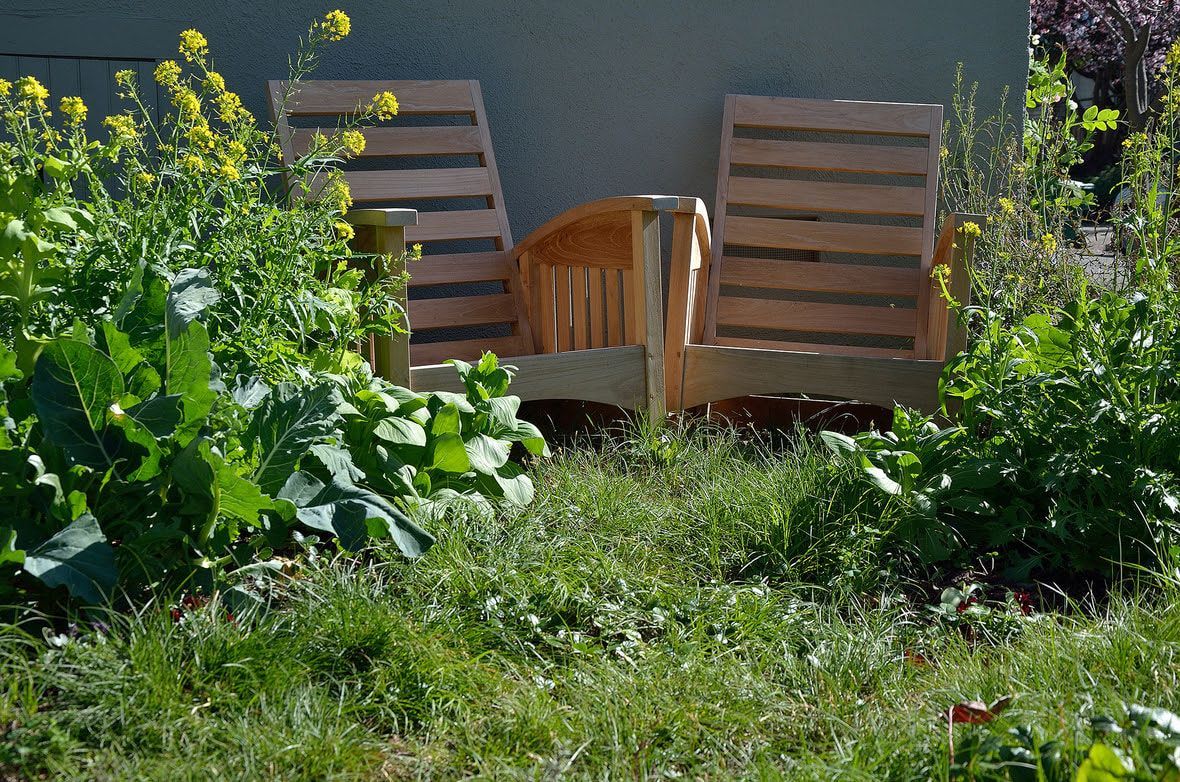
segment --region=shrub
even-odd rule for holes
[[[106,142],[89,141],[81,124],[87,109],[78,97],[62,98],[63,127],[52,126],[47,91],[32,77],[0,84],[0,104],[6,137],[0,148],[0,495],[10,512],[0,524],[0,601],[13,604],[60,586],[86,604],[152,587],[228,588],[234,569],[321,534],[349,551],[386,537],[406,556],[421,555],[434,539],[410,517],[429,520],[453,502],[526,504],[532,497],[532,483],[509,455],[514,442],[536,455],[548,453],[538,430],[516,417],[520,399],[506,395],[511,373],[489,353],[476,366],[455,362],[467,394],[418,394],[376,379],[353,348],[358,341],[393,331],[400,316],[391,294],[404,280],[366,273],[366,264],[383,266],[382,259],[351,256],[347,247],[348,188],[334,164],[361,145],[354,125],[315,140],[306,156],[279,163],[273,136],[261,130],[211,65],[204,37],[192,30],[182,32],[179,49],[187,65],[166,60],[154,74],[175,108],[159,125],[152,122],[129,71],[115,77],[134,110],[105,119],[111,134]],[[316,65],[320,45],[348,34],[348,17],[334,11],[315,24],[293,63],[292,82]],[[396,113],[396,98],[377,94],[360,122]],[[299,197],[278,186],[280,172]]]

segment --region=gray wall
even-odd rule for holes
[[[1005,85],[1022,86],[1027,63],[1028,0],[909,0],[671,0],[575,2],[444,0],[357,3],[346,0],[204,0],[166,5],[152,0],[0,0],[0,54],[18,38],[24,54],[50,54],[49,48],[93,56],[152,58],[142,41],[145,33],[195,25],[209,37],[217,67],[257,114],[265,116],[263,79],[284,76],[288,56],[309,21],[338,4],[353,18],[353,35],[329,50],[318,75],[323,78],[476,78],[481,80],[514,235],[518,239],[558,211],[590,198],[629,193],[700,195],[711,208],[723,93],[730,92],[807,97],[947,103],[956,62],[964,62],[969,79],[979,80],[985,106]]]

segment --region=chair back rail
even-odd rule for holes
[[[928,281],[933,256],[942,107],[935,105],[816,100],[729,95],[725,102],[709,274],[702,341],[709,345],[828,352],[839,355],[923,358],[929,357],[930,289]]]
[[[399,101],[399,114],[389,123],[362,129],[366,139],[365,151],[346,164],[344,174],[356,206],[392,206],[418,209],[418,224],[405,228],[405,241],[424,245],[423,260],[410,264],[411,365],[433,364],[448,358],[476,359],[485,348],[507,357],[534,353],[523,285],[510,254],[513,244],[479,84],[475,81],[307,81],[298,83],[284,104],[287,82],[270,82],[272,109],[287,160],[306,153],[317,132],[329,134],[365,107],[378,92],[391,91]],[[323,183],[308,182],[310,193]]]

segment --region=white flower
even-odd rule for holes
[[[1041,41],[1041,36],[1038,34],[1033,34],[1030,39],[1033,46],[1039,46]]]
[[[1072,99],[1068,101],[1068,106],[1070,110],[1077,110],[1078,106],[1077,102]]]

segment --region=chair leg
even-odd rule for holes
[[[645,351],[646,410],[653,424],[660,426],[666,415],[666,396],[664,366],[664,347],[660,237],[658,211],[632,211],[632,242],[633,276],[636,282],[632,300],[632,317],[636,334],[641,335]]]

